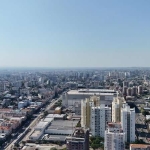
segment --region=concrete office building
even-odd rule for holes
[[[74,135],[66,137],[66,149],[69,150],[89,150],[89,131],[87,130],[85,130],[81,128],[77,128],[73,134]]]
[[[103,104],[110,105],[112,102],[114,96],[117,95],[117,92],[113,90],[101,89],[81,89],[79,90],[71,90],[66,93],[62,95],[62,102],[63,106],[67,106],[66,107],[70,106],[74,106],[76,102],[81,103],[81,100],[88,98],[90,98],[92,96],[96,96],[100,97],[101,104]]]
[[[123,106],[121,110],[121,123],[123,131],[124,133],[125,131],[125,141],[128,142],[134,142],[135,140],[135,108],[132,108],[132,110],[128,104],[123,104]]]
[[[121,123],[108,123],[108,128],[105,132],[105,139],[104,146],[105,150],[125,150],[125,134],[122,129],[121,127]]]
[[[120,122],[121,120],[121,108],[123,104],[124,102],[125,104],[125,99],[122,97],[114,97],[112,104],[112,122]]]
[[[90,120],[91,124],[90,126],[91,128],[91,132],[93,136],[99,136],[104,137],[104,133],[107,128],[107,125],[110,121],[111,123],[111,109],[110,107],[106,107],[104,106],[106,105],[102,104],[98,107],[91,107],[91,122]]]

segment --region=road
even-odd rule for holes
[[[31,131],[29,132],[23,137],[21,141],[25,141],[29,139],[29,137],[32,133],[34,130],[34,126],[38,123],[41,118],[41,117],[43,114],[43,112],[42,112],[39,114],[38,115],[30,124],[27,128],[27,129],[31,129]],[[4,149],[7,150],[12,150],[14,145],[17,140],[18,139],[14,139],[14,141],[12,141],[12,143],[6,148]],[[50,104],[46,106],[45,110],[47,111],[47,110],[51,109],[51,107],[59,100],[55,100],[52,102],[50,102]],[[24,134],[23,132],[21,135]]]

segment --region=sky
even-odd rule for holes
[[[68,67],[150,67],[150,0],[99,0],[25,0],[0,0],[0,67],[51,67],[55,68]]]

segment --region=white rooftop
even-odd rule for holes
[[[66,115],[64,114],[50,114],[45,117],[47,118],[62,118]]]
[[[48,117],[44,119],[44,122],[51,122],[55,119],[53,118],[48,118]]]
[[[38,129],[36,128],[40,129],[38,128],[44,128],[50,123],[45,121],[41,121],[36,125],[35,129]]]
[[[103,91],[99,92],[101,91],[94,92],[90,91],[86,92],[77,90],[71,90],[67,92],[67,94],[72,95],[111,95],[109,96],[114,95],[115,92],[103,92],[105,91],[101,92]]]

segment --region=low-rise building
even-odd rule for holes
[[[89,150],[89,132],[88,130],[84,130],[81,128],[77,128],[74,132],[72,136],[70,136],[66,137],[66,144],[67,148],[65,149],[70,150]]]
[[[150,150],[150,145],[142,144],[130,144],[130,150]]]

